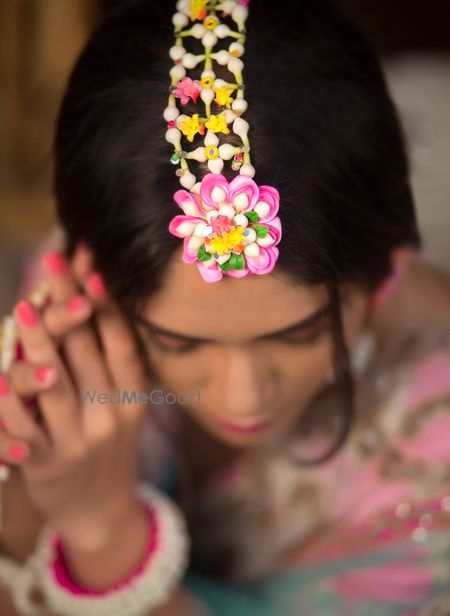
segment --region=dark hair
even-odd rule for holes
[[[329,459],[343,443],[352,424],[353,386],[341,323],[340,283],[351,282],[370,292],[391,272],[390,252],[400,245],[421,246],[409,182],[408,162],[401,127],[377,58],[362,35],[333,4],[325,0],[300,0],[293,2],[253,1],[248,17],[244,73],[253,163],[256,169],[255,182],[278,187],[281,196],[280,215],[284,231],[277,266],[302,284],[326,284],[331,302],[336,369],[344,419],[343,428],[334,448],[318,462]],[[59,217],[67,235],[67,252],[70,256],[78,239],[83,239],[93,248],[97,263],[114,297],[129,311],[159,289],[168,262],[181,241],[168,233],[169,222],[179,211],[171,197],[180,186],[169,160],[173,150],[164,137],[166,126],[162,116],[168,97],[170,61],[168,51],[174,41],[171,20],[175,3],[150,1],[131,2],[108,15],[93,33],[74,70],[62,105],[57,126],[55,187]],[[230,179],[235,175],[226,164],[223,174]],[[208,171],[196,169],[198,179]]]

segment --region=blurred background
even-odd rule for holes
[[[20,288],[20,277],[27,259],[54,228],[54,207],[51,193],[53,128],[59,104],[69,72],[89,33],[104,13],[130,0],[0,0],[0,316],[10,311]],[[337,0],[362,28],[382,57],[393,95],[399,107],[410,144],[414,187],[420,223],[425,243],[425,255],[437,265],[450,271],[450,1],[444,0]]]

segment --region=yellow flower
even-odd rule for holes
[[[213,16],[209,16],[204,20],[203,24],[205,28],[209,30],[213,30],[219,25],[219,21]]]
[[[208,129],[215,133],[222,132],[226,134],[230,132],[227,126],[224,114],[218,115],[211,115],[205,125]]]
[[[200,83],[201,87],[211,89],[213,85],[214,81],[214,78],[210,76],[206,76],[200,80]]]
[[[191,0],[190,5],[190,10],[191,20],[203,19],[207,16],[206,6],[209,0]]]
[[[216,94],[216,98],[214,99],[217,104],[221,106],[225,106],[229,109],[234,99],[229,95],[234,91],[235,87],[233,86],[222,86],[220,87],[214,87],[213,89]]]
[[[244,235],[243,237],[244,228],[240,226],[236,226],[229,231],[222,232],[220,236],[218,234],[214,234],[212,238],[205,238],[205,242],[207,247],[207,251],[211,253],[217,253],[220,257],[230,253],[232,249],[236,249],[241,252],[240,248],[245,240]]]
[[[194,137],[200,130],[200,126],[198,121],[199,115],[195,114],[191,117],[189,117],[185,120],[179,122],[179,127],[183,134],[187,137],[190,142],[192,142]]]
[[[208,145],[210,146],[205,146],[205,155],[207,159],[209,159],[213,160],[219,158],[219,152],[218,147],[213,145]]]

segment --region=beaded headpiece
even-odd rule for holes
[[[208,282],[216,282],[225,276],[243,277],[249,274],[262,275],[273,271],[279,252],[277,246],[281,239],[281,223],[277,215],[279,207],[279,194],[276,188],[264,185],[259,187],[253,179],[256,170],[251,163],[251,149],[248,137],[249,123],[242,117],[249,105],[244,97],[243,64],[244,45],[246,38],[245,24],[248,14],[249,0],[178,0],[172,22],[174,27],[175,43],[169,51],[174,64],[170,71],[171,86],[164,118],[167,123],[166,140],[175,147],[170,161],[178,167],[176,173],[183,188],[175,192],[174,200],[184,213],[173,217],[168,230],[184,241],[183,262],[196,264],[204,280]],[[14,318],[10,315],[0,321],[0,372],[6,372],[17,354],[17,337]],[[45,283],[41,283],[27,298],[37,306],[42,306],[48,293]],[[195,105],[200,101],[204,106],[204,111],[188,115],[180,113],[177,102],[182,106],[192,101]],[[204,47],[204,53],[197,55],[188,52],[185,45],[189,38],[200,39]],[[188,164],[207,163],[209,171],[200,182]],[[204,137],[204,145],[188,151],[181,146],[183,136],[191,144],[197,134]],[[220,144],[220,136],[232,133],[240,138],[242,145]],[[231,80],[216,79],[214,63],[227,67]],[[221,174],[226,160],[238,174],[230,182]],[[186,70],[195,69],[200,63],[204,63],[198,79],[187,76]],[[225,48],[217,49],[218,43],[226,39]]]
[[[184,213],[174,217],[169,226],[169,232],[184,240],[183,262],[196,264],[204,280],[208,282],[220,281],[224,276],[243,277],[249,274],[261,275],[272,272],[280,252],[276,246],[281,240],[281,223],[277,215],[279,207],[279,194],[276,188],[269,186],[258,186],[254,180],[255,169],[251,163],[251,148],[248,136],[249,124],[243,117],[248,105],[244,96],[243,59],[249,0],[179,0],[176,5],[177,11],[172,17],[175,41],[169,52],[174,64],[170,71],[171,84],[167,107],[164,111],[164,118],[167,123],[166,140],[175,147],[170,161],[178,167],[176,173],[183,188],[175,192],[174,200]],[[189,165],[197,163],[206,163],[209,170],[200,183]],[[188,51],[187,42],[192,38],[200,40],[204,47],[204,52],[196,55]],[[214,63],[227,67],[230,74],[230,80],[217,79],[214,70]],[[242,145],[222,144],[220,137],[231,132],[239,136]],[[192,144],[196,135],[203,137],[203,145],[189,151],[181,143],[183,138]],[[239,173],[229,182],[222,174],[226,160],[233,170]],[[182,113],[182,106],[192,103],[202,105],[198,112],[188,115]],[[187,76],[187,70],[196,69],[200,64],[197,76]],[[219,49],[217,44],[226,39],[225,48]],[[231,27],[224,22],[231,20]]]

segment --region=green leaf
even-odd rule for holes
[[[230,259],[229,261],[232,269],[240,270],[244,269],[244,258],[242,254],[233,254]]]
[[[251,223],[257,223],[259,219],[259,215],[254,211],[247,211],[249,212],[245,212],[244,214],[248,219]]]
[[[245,262],[244,257],[241,253],[240,255],[237,255],[237,265],[236,269],[239,270],[243,270],[245,266]]]
[[[230,270],[233,269],[233,268],[230,263],[230,260],[229,260],[222,264],[220,264],[220,269],[221,267],[222,271],[226,271],[225,272]]]
[[[269,231],[268,227],[264,225],[255,224],[253,228],[255,229],[256,234],[259,239],[263,239],[268,235],[268,231]]]
[[[206,252],[204,244],[200,246],[198,250],[197,255],[198,260],[202,262],[207,261],[211,259],[211,254],[210,254]]]

